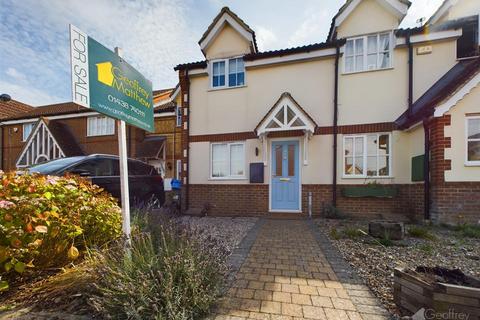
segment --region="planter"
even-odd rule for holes
[[[467,285],[458,285],[450,284],[434,281],[427,281],[418,273],[397,268],[394,269],[394,301],[397,305],[404,313],[409,315],[417,313],[422,308],[431,311],[435,314],[442,315],[442,319],[480,319],[480,288]],[[478,280],[465,276],[466,279],[478,286]],[[463,318],[458,316],[463,314]]]
[[[342,192],[345,197],[366,197],[387,198],[395,198],[398,194],[398,188],[390,186],[374,185],[363,185],[359,186],[350,186],[342,188]]]

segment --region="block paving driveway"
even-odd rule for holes
[[[312,233],[307,221],[301,220],[266,220],[258,232],[257,238],[235,278],[232,286],[221,301],[216,314],[212,319],[286,319],[365,320],[388,319],[389,315],[365,285],[353,284],[339,280]]]

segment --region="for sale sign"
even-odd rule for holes
[[[71,62],[72,84],[72,92],[73,102],[106,115],[120,120],[150,132],[154,132],[153,114],[152,83],[116,54],[99,43],[74,26],[70,25]]]

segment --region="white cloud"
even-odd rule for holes
[[[331,13],[325,9],[321,10],[321,9],[316,10],[311,8],[307,8],[304,12],[305,14],[305,18],[303,22],[292,35],[288,39],[288,47],[296,46],[300,46],[315,43],[321,42],[325,41],[326,35],[329,31],[325,29],[327,24],[326,22],[328,18]]]
[[[37,106],[56,103],[64,102],[66,99],[62,98],[48,94],[48,93],[33,87],[29,86],[13,84],[13,83],[0,80],[0,93],[8,93],[11,97],[11,98],[33,106]]]
[[[25,74],[22,73],[15,69],[16,68],[9,67],[5,72],[6,74],[15,80],[21,82],[26,82],[26,78]]]
[[[258,46],[260,51],[264,51],[274,49],[278,44],[278,39],[276,35],[272,30],[262,26],[256,26],[255,29],[254,27]]]
[[[422,18],[428,19],[436,10],[441,4],[444,0],[417,0],[413,1],[411,6],[406,17],[402,22],[401,27],[416,27],[421,25],[417,21]]]

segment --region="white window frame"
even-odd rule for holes
[[[209,165],[210,169],[210,180],[239,180],[246,179],[246,150],[244,141],[235,141],[233,142],[226,142],[210,143],[210,163]],[[227,153],[228,171],[228,175],[224,177],[213,177],[213,145],[227,145]],[[242,145],[243,149],[243,175],[231,175],[231,145]]]
[[[182,112],[181,107],[177,105],[175,110],[176,122],[176,127],[181,127],[182,125]]]
[[[35,122],[31,122],[27,123],[24,123],[22,126],[22,142],[26,142],[28,139],[31,133],[32,133],[35,126]],[[31,128],[30,131],[28,135],[25,135],[26,130],[24,129],[28,126],[32,127]]]
[[[342,156],[343,158],[342,165],[343,163],[342,176],[344,179],[361,178],[374,179],[389,178],[393,178],[392,167],[392,137],[391,133],[368,133],[366,134],[360,134],[344,135],[343,138]],[[388,135],[389,139],[388,161],[389,171],[389,175],[381,175],[369,176],[367,173],[367,164],[368,154],[367,147],[368,137],[377,135],[377,142],[380,135]],[[345,142],[347,138],[363,138],[363,157],[362,155],[363,163],[363,174],[347,174],[345,171],[346,160],[347,156],[345,154]],[[379,170],[378,165],[379,165],[378,158],[378,147],[377,150],[377,174]],[[356,156],[353,154],[353,158]]]
[[[106,116],[90,116],[92,117],[87,117],[86,125],[87,137],[106,136],[116,135],[115,134],[115,120]],[[92,119],[97,119],[97,121],[100,119],[106,119],[105,122],[106,120],[105,126],[108,120],[109,121],[113,121],[113,123],[112,130],[105,133],[100,134],[95,132],[91,132],[90,125],[90,121],[94,120]]]
[[[344,47],[345,47],[343,58],[343,74],[352,74],[357,73],[374,71],[391,69],[393,66],[393,33],[390,31],[381,32],[375,33],[349,38],[347,40]],[[385,34],[389,34],[389,48],[390,58],[389,65],[383,68],[378,67],[380,51],[380,36]],[[368,36],[377,36],[377,68],[372,69],[368,69]],[[355,40],[359,39],[363,39],[363,65],[365,67],[361,70],[357,70],[356,65],[356,51]],[[348,40],[349,41],[353,41],[353,56],[348,56],[353,58],[353,71],[347,71],[346,66],[347,55],[346,50]]]
[[[467,115],[465,119],[465,165],[468,166],[480,166],[480,161],[470,161],[468,158],[468,142],[473,141],[480,141],[480,139],[470,139],[468,138],[469,120],[480,119],[480,115],[476,116],[469,116]]]
[[[176,179],[179,180],[181,179],[182,165],[182,160],[178,159],[177,161],[176,159]]]
[[[232,88],[236,88],[245,87],[247,83],[246,75],[245,60],[244,63],[244,71],[243,69],[244,77],[244,84],[235,86],[229,86],[229,76],[230,72],[229,67],[229,62],[230,60],[239,59],[243,59],[243,56],[235,56],[237,57],[233,57],[224,59],[220,59],[212,60],[209,65],[209,84],[210,90],[215,90]],[[222,86],[213,86],[213,64],[218,62],[224,62],[225,64],[225,84]]]

